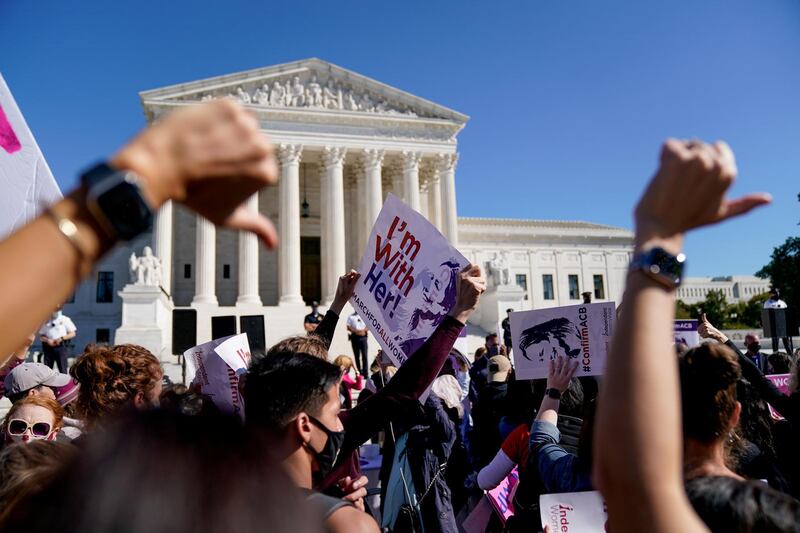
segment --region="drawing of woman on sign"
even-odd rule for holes
[[[560,353],[572,358],[577,358],[581,351],[581,333],[577,326],[567,318],[562,317],[549,320],[541,324],[535,325],[524,330],[520,337],[520,347],[523,355],[526,359],[531,360],[531,354],[538,358],[539,362],[543,362],[547,359],[555,359]]]
[[[409,356],[417,350],[427,339],[439,323],[441,323],[455,303],[457,295],[456,288],[457,278],[461,267],[455,260],[451,259],[442,263],[437,270],[432,271],[427,269],[421,272],[417,277],[411,293],[406,300],[404,308],[400,314],[401,322],[400,330],[404,333],[396,336],[404,353]]]

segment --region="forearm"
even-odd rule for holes
[[[452,348],[465,324],[448,315],[439,325],[429,339],[413,354],[408,358],[385,388],[388,394],[392,394],[409,399],[418,399],[437,377],[449,355]]]
[[[451,317],[447,317],[437,328],[428,340],[401,367],[392,379],[380,390],[366,400],[357,404],[343,421],[346,429],[346,442],[353,447],[357,447],[386,426],[400,413],[403,405],[408,405],[408,401],[416,401],[430,385],[439,373],[463,325]]]
[[[516,465],[506,454],[503,450],[499,450],[496,455],[488,465],[481,469],[477,476],[477,480],[479,488],[486,491],[491,490],[498,486],[510,473]]]
[[[328,349],[330,348],[340,316],[338,313],[331,308],[326,313],[315,329],[309,332],[319,337],[325,342]]]
[[[624,297],[625,309],[616,328],[600,398],[595,442],[598,460],[597,470],[599,486],[608,499],[627,493],[629,505],[608,507],[612,517],[640,504],[635,501],[642,497],[642,504],[654,501],[647,499],[652,490],[658,493],[682,486],[682,433],[679,404],[679,386],[676,357],[672,347],[672,327],[675,301],[674,292],[667,290],[641,273],[633,273],[628,276],[627,290]]]
[[[0,293],[3,297],[0,301],[0,323],[4,334],[0,336],[0,353],[9,353],[22,343],[27,335],[37,330],[55,308],[66,300],[81,280],[81,272],[87,271],[114,243],[105,235],[87,209],[81,191],[76,191],[51,208],[56,212],[76,223],[85,258],[59,230],[54,221],[45,215],[39,217],[0,243]]]
[[[785,395],[775,386],[773,382],[763,375],[759,368],[744,354],[735,345],[730,339],[725,344],[737,354],[739,363],[744,378],[748,380],[758,391],[761,396],[779,413],[784,417],[791,421],[795,416],[789,397]]]
[[[542,402],[538,413],[536,417],[536,421],[543,421],[548,422],[556,426],[558,421],[558,409],[560,404],[560,400],[557,400],[545,395]]]

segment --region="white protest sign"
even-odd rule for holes
[[[560,355],[580,361],[575,376],[601,375],[604,370],[615,318],[615,306],[613,302],[608,302],[514,312],[510,315],[514,364],[517,379],[532,379],[547,378],[549,361]]]
[[[456,302],[456,285],[459,271],[469,263],[430,222],[390,193],[370,234],[364,254],[358,268],[361,276],[351,302],[394,365],[399,367],[426,341]]]
[[[0,189],[3,193],[0,197],[0,240],[40,214],[44,208],[60,199],[62,195],[40,150],[2,75],[0,75]]]
[[[540,512],[543,526],[549,526],[549,530],[554,533],[606,533],[608,517],[605,503],[598,491],[554,494],[545,494],[540,496]]]
[[[240,376],[246,371],[250,358],[250,350],[246,334],[240,334],[210,341],[190,349],[184,352],[188,373],[187,378],[191,376],[190,381],[193,386],[199,387],[201,393],[209,396],[214,403],[222,412],[234,414],[244,420],[244,402],[239,389]]]
[[[248,339],[246,333],[242,333],[228,338],[214,349],[214,350],[227,364],[234,372],[238,377],[246,372],[250,363],[251,357]]]
[[[700,337],[698,331],[698,321],[693,319],[676,319],[674,322],[674,340],[675,344],[683,344],[690,348],[700,345]]]

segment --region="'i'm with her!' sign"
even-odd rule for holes
[[[358,268],[361,275],[351,303],[378,341],[383,350],[398,367],[426,341],[456,303],[458,273],[469,263],[428,220],[390,193],[368,238],[366,249]]]

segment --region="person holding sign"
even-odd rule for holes
[[[316,489],[339,496],[347,495],[340,485],[343,479],[360,480],[360,469],[357,451],[360,446],[403,414],[405,410],[420,398],[437,377],[461,331],[479,303],[480,296],[486,289],[486,281],[480,266],[468,265],[457,274],[455,304],[420,348],[409,357],[389,382],[374,394],[351,409],[340,414],[345,433],[340,453],[336,463],[329,474],[315,484]],[[268,351],[267,358],[281,350],[288,351],[305,350],[322,359],[327,359],[327,346],[329,346],[339,318],[339,313],[328,311],[313,335],[306,337],[292,337],[279,343]],[[360,277],[359,273],[352,271],[340,278],[336,297],[331,309],[350,298]],[[247,388],[254,386],[248,382]]]
[[[682,251],[685,233],[695,228],[715,224],[742,214],[771,201],[767,194],[753,194],[734,200],[724,197],[736,177],[736,165],[730,147],[721,142],[710,145],[697,141],[669,140],[663,146],[659,167],[635,209],[635,250],[624,297],[626,311],[619,318],[608,359],[598,410],[595,443],[594,479],[608,505],[609,530],[616,532],[691,533],[708,531],[690,505],[683,489],[682,447],[678,374],[672,342],[676,291],[680,283],[684,258]]]

